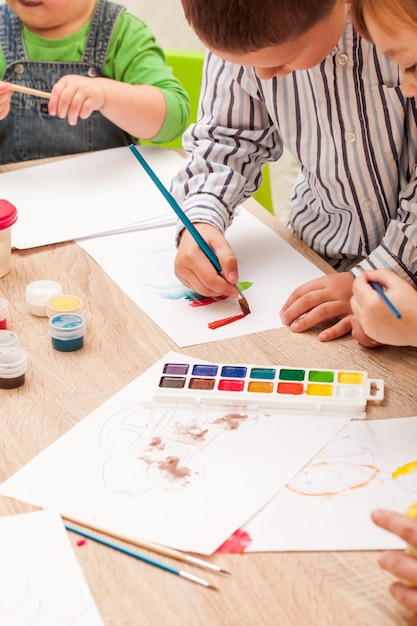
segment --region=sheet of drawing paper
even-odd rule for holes
[[[377,508],[388,508],[403,513],[412,503],[417,502],[417,417],[352,421],[309,463],[282,489],[268,505],[244,526],[240,535],[246,539],[247,551],[278,551],[371,550],[403,548],[405,543],[394,535],[376,527],[370,519],[370,513]]]
[[[125,146],[82,155],[0,174],[1,195],[17,207],[18,219],[12,230],[12,246],[21,249],[35,247],[113,231],[142,228],[175,222],[173,212],[145,171],[138,164],[129,147]],[[152,146],[146,146],[139,148],[165,186],[169,187],[172,178],[183,160],[179,154],[171,150]]]
[[[252,516],[347,423],[348,418],[301,415],[291,411],[281,414],[272,410],[247,410],[215,406],[173,405],[163,402],[149,403],[166,362],[189,363],[197,361],[173,352],[128,385],[37,456],[0,486],[0,493],[43,507],[54,507],[61,513],[89,524],[94,523],[121,534],[147,539],[182,550],[210,554],[237,528]]]
[[[0,518],[0,626],[44,626],[51,625],[104,626],[86,581],[79,565],[59,514],[51,509]]]
[[[227,232],[227,237],[238,258],[242,291],[247,299],[251,310],[251,314],[233,323],[214,329],[208,327],[208,323],[242,313],[236,299],[214,301],[210,298],[202,298],[179,282],[174,273],[174,260],[176,252],[174,244],[174,227],[96,238],[78,242],[122,289],[181,347],[239,336],[282,326],[279,316],[279,312],[286,299],[298,285],[323,275],[321,271],[264,224],[242,208]]]

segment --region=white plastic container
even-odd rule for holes
[[[59,282],[52,280],[38,280],[28,284],[26,287],[26,303],[31,314],[36,316],[47,317],[47,309],[48,303],[51,299],[61,295],[62,293],[62,287]]]
[[[19,341],[18,335],[14,332],[9,330],[1,329],[0,332],[0,349],[8,347],[14,347],[18,345]]]
[[[4,348],[0,348],[0,389],[11,389],[22,386],[25,381],[25,374],[27,367],[27,355],[25,351],[18,347],[6,347]]]

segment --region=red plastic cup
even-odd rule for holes
[[[14,205],[6,200],[2,199],[0,201],[0,278],[4,276],[9,272],[11,265],[11,257],[12,253],[11,246],[11,228],[17,219],[17,211]]]

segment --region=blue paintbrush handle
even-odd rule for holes
[[[142,554],[110,541],[108,541],[100,537],[65,523],[64,525],[66,529],[79,535],[92,540],[98,543],[111,548],[161,569],[179,576],[196,583],[214,589],[218,588],[207,581],[196,576],[186,571],[178,569]]]
[[[180,570],[172,567],[166,564],[129,549],[117,544],[113,542],[107,541],[97,536],[68,524],[65,524],[65,528],[70,531],[101,544],[138,559],[147,563],[165,570],[180,576]]]
[[[193,238],[210,261],[218,273],[222,273],[222,269],[219,261],[216,255],[193,224],[186,215],[175,200],[140,153],[135,145],[131,144],[129,148],[163,195]]]
[[[371,286],[380,296],[394,314],[399,320],[402,316],[401,314],[389,299],[381,287],[378,283],[374,281],[370,281]]]

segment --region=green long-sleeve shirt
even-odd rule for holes
[[[158,45],[152,32],[145,23],[127,11],[123,11],[117,21],[110,44],[104,68],[105,77],[131,84],[148,84],[159,88],[163,92],[167,107],[167,114],[162,128],[152,141],[158,143],[163,143],[173,140],[185,130],[189,114],[189,102],[188,95],[179,82],[173,75],[170,67],[166,65],[166,59],[162,48]],[[45,38],[33,33],[23,24],[23,35],[28,58],[34,61],[77,62],[81,61],[90,23],[88,22],[79,30],[68,37],[57,39]],[[0,76],[4,75],[6,67],[3,53],[0,48]]]

